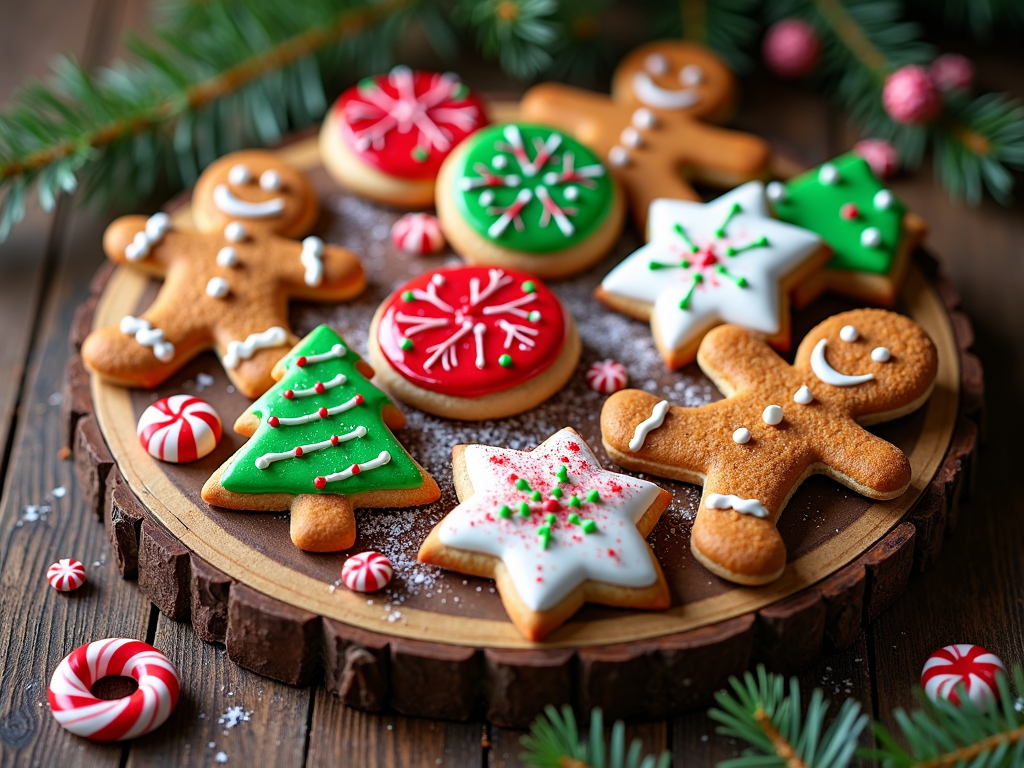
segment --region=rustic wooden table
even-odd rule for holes
[[[365,714],[344,708],[322,689],[289,687],[243,671],[227,660],[223,648],[197,641],[188,625],[162,617],[132,584],[119,581],[102,527],[85,509],[73,480],[71,464],[56,458],[63,443],[59,401],[72,315],[102,257],[100,242],[106,219],[62,205],[51,215],[32,206],[27,220],[0,249],[0,477],[4,486],[0,522],[0,765],[256,765],[519,766],[519,733],[472,723],[447,723]],[[897,193],[932,225],[928,245],[961,292],[978,335],[975,350],[986,364],[988,417],[975,492],[961,511],[959,525],[934,569],[913,578],[907,591],[844,652],[824,656],[800,678],[806,686],[819,685],[836,701],[852,696],[889,725],[894,707],[912,705],[911,690],[928,653],[951,642],[981,643],[1008,662],[1024,662],[1024,473],[1020,471],[1024,380],[1024,257],[1024,206],[1003,208],[989,202],[974,210],[951,205],[926,170],[892,184]],[[46,690],[49,676],[63,655],[91,640],[111,636],[136,637],[158,646],[177,664],[183,684],[181,702],[169,722],[155,733],[124,745],[99,746],[61,731],[47,711]],[[138,0],[35,0],[0,4],[0,105],[29,77],[43,75],[54,52],[70,51],[90,66],[102,64],[118,54],[121,31],[142,25],[146,5]],[[739,124],[764,135],[806,163],[818,163],[851,145],[844,121],[808,92],[765,79],[748,88]],[[673,750],[677,766],[707,765],[737,754],[740,746],[719,736],[703,712],[670,721],[631,726],[648,751]],[[50,562],[72,554],[87,563],[89,586],[68,596],[48,589],[43,576]],[[1022,92],[1024,63],[984,57],[979,58],[981,88]]]

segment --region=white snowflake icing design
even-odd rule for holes
[[[559,158],[557,152],[563,140],[562,134],[552,130],[545,140],[535,136],[532,159],[517,125],[509,124],[501,131],[506,141],[496,141],[495,152],[511,154],[518,166],[518,173],[501,173],[509,166],[506,154],[496,154],[492,162],[493,169],[477,162],[472,169],[476,176],[467,175],[459,181],[464,192],[481,189],[480,203],[487,206],[486,213],[499,217],[488,227],[488,236],[498,238],[511,224],[518,231],[524,231],[523,212],[534,198],[542,204],[537,224],[546,228],[553,221],[565,237],[571,237],[576,231],[571,219],[578,214],[578,209],[572,206],[558,204],[550,194],[549,188],[561,187],[566,200],[574,200],[579,194],[577,185],[592,188],[597,186],[593,179],[603,176],[607,172],[601,164],[575,167],[575,153],[566,150],[560,155],[561,170],[544,171],[550,161]],[[510,187],[519,191],[509,206],[490,205],[494,197],[489,188]]]
[[[455,73],[435,74],[428,89],[418,96],[415,91],[415,75],[409,67],[397,66],[388,75],[390,84],[397,90],[397,97],[390,95],[374,83],[359,86],[359,95],[362,100],[351,100],[345,104],[345,115],[348,122],[374,121],[371,125],[353,133],[357,151],[384,149],[387,134],[394,129],[403,134],[415,129],[419,131],[418,146],[446,152],[452,147],[453,133],[444,125],[451,125],[464,132],[470,131],[479,123],[478,109],[472,105],[440,107],[446,102],[461,99],[465,88]]]
[[[652,321],[665,348],[679,349],[716,322],[734,323],[767,334],[777,333],[781,326],[780,281],[818,251],[822,239],[810,231],[772,219],[768,212],[763,183],[752,181],[707,204],[679,200],[657,199],[651,204],[649,221],[650,241],[619,264],[601,283],[608,293],[653,304]]]
[[[551,608],[587,579],[636,589],[651,586],[658,579],[649,547],[635,526],[660,493],[654,484],[602,469],[591,450],[575,431],[562,429],[533,451],[523,452],[475,444],[465,450],[465,465],[475,491],[442,521],[439,533],[442,543],[450,547],[493,555],[503,560],[522,601],[533,611]]]

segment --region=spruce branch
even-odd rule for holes
[[[600,708],[592,709],[589,738],[583,737],[579,732],[572,708],[566,705],[560,711],[549,705],[531,726],[529,733],[519,740],[525,750],[521,755],[523,762],[532,768],[668,768],[672,756],[666,751],[656,758],[652,755],[642,756],[642,740],[634,739],[627,749],[625,741],[625,724],[617,720],[612,728],[609,743],[605,743],[602,712]]]

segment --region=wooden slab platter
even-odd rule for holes
[[[811,662],[823,648],[842,648],[902,591],[912,571],[933,563],[951,522],[975,442],[981,409],[981,367],[969,350],[973,338],[957,297],[926,253],[917,254],[897,307],[927,329],[939,351],[938,386],[927,405],[911,416],[871,429],[909,455],[914,479],[906,494],[887,503],[871,502],[823,477],[812,478],[793,496],[778,525],[791,557],[783,577],[767,587],[746,588],[724,582],[703,569],[689,552],[689,532],[701,491],[695,486],[652,478],[673,493],[673,502],[649,538],[672,589],[673,606],[659,613],[587,606],[541,644],[525,641],[508,622],[492,583],[417,563],[417,548],[432,526],[457,503],[451,481],[451,446],[473,442],[529,449],[563,426],[574,426],[612,469],[601,445],[598,418],[603,397],[588,388],[583,375],[591,361],[611,356],[626,365],[633,385],[684,405],[699,406],[722,397],[695,365],[669,373],[654,348],[647,325],[606,310],[591,297],[594,287],[608,270],[640,244],[629,231],[604,261],[586,274],[551,284],[578,322],[584,349],[579,369],[564,390],[536,409],[518,417],[479,423],[448,422],[405,407],[409,423],[398,437],[442,486],[441,501],[423,508],[358,511],[359,538],[352,552],[375,549],[391,558],[396,576],[384,591],[370,596],[349,592],[339,582],[345,556],[302,553],[290,543],[287,516],[212,509],[199,498],[203,482],[244,440],[229,430],[213,454],[186,466],[157,462],[142,449],[134,431],[138,416],[156,398],[182,392],[198,394],[216,408],[227,426],[250,404],[231,387],[214,355],[204,354],[155,391],[128,390],[88,377],[77,355],[69,363],[65,398],[69,444],[73,446],[79,481],[107,526],[120,573],[138,584],[165,615],[190,622],[200,639],[226,644],[228,656],[243,667],[291,684],[306,684],[322,671],[326,686],[354,708],[453,719],[481,716],[500,726],[524,726],[548,703],[604,708],[607,717],[662,718],[701,704],[728,679],[758,659],[781,671],[793,671]],[[320,165],[314,136],[280,149],[283,158],[307,172],[321,195],[323,212],[315,234],[362,255],[370,286],[356,301],[330,306],[295,303],[290,318],[300,336],[322,322],[330,324],[358,351],[365,354],[367,328],[378,303],[408,277],[458,259],[451,251],[434,257],[413,257],[392,247],[388,232],[399,214],[342,191]],[[115,324],[126,314],[139,314],[153,299],[159,284],[130,270],[104,267],[94,280],[93,297],[81,308],[71,335],[78,346],[91,328]],[[794,316],[794,345],[817,321],[856,304],[826,296]],[[191,227],[187,196],[169,207],[177,226]]]

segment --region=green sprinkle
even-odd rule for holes
[[[512,367],[513,364],[511,356],[507,354],[502,354],[499,358],[498,363],[503,367],[508,368]]]
[[[766,236],[761,236],[760,238],[746,245],[738,247],[730,246],[725,249],[726,256],[733,256],[746,251],[761,247],[767,247],[769,244],[768,240]]]
[[[586,501],[593,503],[601,503],[600,493],[595,489],[587,492],[586,497]]]
[[[375,81],[371,78],[365,78],[359,82],[358,87],[359,91],[363,93],[373,93],[378,87]]]
[[[406,302],[411,302],[415,300],[415,296],[411,290],[407,290],[402,293],[401,299]]]
[[[503,504],[499,508],[498,513],[501,518],[505,519],[509,519],[512,515],[512,511],[508,505]]]
[[[652,261],[648,262],[648,268],[653,271],[664,269],[677,268],[689,268],[691,264],[690,260],[683,259],[677,264],[667,264],[662,262]]]
[[[550,494],[552,498],[559,499],[563,496],[563,492],[559,487],[555,487],[551,490]]]
[[[546,515],[546,521],[549,526],[554,525],[557,521],[557,515],[553,513]]]
[[[568,515],[567,519],[570,524],[577,525],[581,524],[581,519],[577,513],[572,512]]]
[[[529,505],[525,502],[521,502],[518,507],[518,511],[521,517],[530,517],[530,509]]]
[[[679,235],[691,252],[694,253],[698,252],[699,248],[689,238],[681,224],[676,223],[673,228],[676,234]]]
[[[680,309],[685,310],[689,308],[689,304],[697,285],[703,282],[703,276],[699,273],[692,275],[692,281],[690,286],[683,298],[679,304]]]
[[[414,345],[411,339],[407,338],[403,338],[400,344],[400,348],[405,351],[411,351]]]
[[[569,506],[575,508],[581,507],[581,501],[579,497],[573,494],[569,501]]]
[[[518,478],[515,482],[515,486],[518,490],[525,491],[531,490],[530,486],[528,482],[525,478]]]
[[[533,293],[536,291],[536,287],[533,281],[528,280],[521,283],[521,289],[526,293]]]
[[[542,497],[542,494],[538,491],[533,491],[531,495],[531,499],[536,502],[541,501]]]
[[[748,283],[745,277],[732,275],[724,265],[720,264],[716,266],[716,272],[726,278],[734,282],[738,287],[743,288],[747,287]]]
[[[427,149],[417,146],[412,150],[411,154],[413,159],[418,162],[424,162],[428,159],[429,155]]]
[[[597,532],[598,529],[596,524],[593,520],[589,520],[584,521],[582,525],[584,533],[589,534]]]
[[[550,544],[550,530],[545,527],[543,527],[537,530],[541,540],[541,547],[546,550]]]
[[[545,525],[538,528],[537,532],[539,536],[546,537],[551,535],[551,531],[549,526]]]
[[[569,479],[566,464],[561,464],[555,474],[556,477],[559,482],[569,482]]]
[[[535,309],[528,314],[528,320],[532,322],[538,322],[541,318],[541,313]]]
[[[727,214],[725,219],[719,228],[715,232],[716,237],[721,238],[725,237],[725,229],[735,214],[741,211],[741,206],[737,203],[734,202]]]

